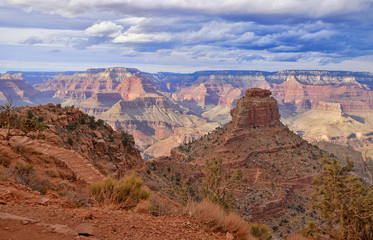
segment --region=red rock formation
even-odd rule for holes
[[[280,118],[280,116],[276,100],[274,98],[270,97],[271,93],[269,90],[265,90],[257,88],[252,89],[248,89],[245,93],[246,97],[239,99],[236,104],[236,108],[231,110],[232,121],[234,126],[237,128],[245,128],[253,126],[268,126],[277,122]]]
[[[337,102],[342,103],[344,112],[349,113],[363,111],[371,111],[373,108],[373,92],[365,88],[358,84],[343,84],[335,85],[331,84],[319,85],[314,85],[301,83],[295,76],[290,75],[284,83],[275,86],[270,90],[273,92],[273,96],[276,98],[280,105],[288,104],[300,106],[306,109],[310,109],[313,105],[318,105],[319,101],[330,102]]]
[[[158,96],[162,96],[162,95],[157,89],[153,82],[152,82],[148,79],[136,74],[122,81],[115,89],[115,91],[120,93],[122,97],[123,100],[132,100],[138,97],[142,97],[152,95]]]

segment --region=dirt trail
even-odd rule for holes
[[[136,213],[131,211],[117,210],[106,210],[94,208],[86,209],[83,208],[77,209],[66,207],[66,203],[53,194],[41,195],[22,185],[0,181],[0,240],[36,240],[43,239],[66,240],[114,240],[121,239],[136,240],[140,239],[155,240],[222,240],[226,239],[224,233],[216,233],[206,232],[203,227],[193,222],[190,218],[183,216],[161,216],[157,217],[146,213]],[[78,236],[79,231],[78,227],[82,224],[88,225],[92,227],[91,236],[86,237],[82,236]]]
[[[255,177],[254,184],[258,182],[260,174],[261,174],[261,172],[259,168],[257,168],[257,173],[256,171]]]
[[[26,137],[19,140],[14,143],[16,145],[20,145],[27,149],[27,148],[31,150],[41,154],[48,155],[58,160],[65,162],[70,169],[74,172],[78,179],[82,180],[89,184],[95,183],[104,180],[105,176],[98,171],[89,161],[89,160],[84,157],[76,152],[72,150],[68,150],[64,148],[50,145],[46,143],[32,140]]]

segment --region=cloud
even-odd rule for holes
[[[104,21],[97,23],[86,29],[85,32],[87,35],[97,37],[101,37],[108,36],[113,38],[119,36],[121,33],[123,29],[123,27],[111,21]]]
[[[160,16],[167,12],[168,14],[181,15],[199,14],[217,16],[252,16],[253,18],[259,15],[272,15],[285,16],[309,19],[324,18],[350,18],[357,13],[365,13],[368,17],[373,7],[372,1],[368,0],[327,0],[311,0],[307,1],[301,0],[283,0],[279,1],[267,0],[256,1],[244,0],[229,1],[223,0],[139,0],[135,1],[129,0],[108,0],[104,1],[96,0],[76,0],[72,1],[66,0],[51,0],[47,1],[35,0],[4,0],[9,4],[23,8],[28,11],[39,10],[62,15],[68,17],[72,17],[96,10],[112,12],[119,14],[137,16],[141,15],[154,16]]]
[[[43,43],[43,39],[39,37],[35,36],[30,36],[32,37],[28,37],[27,39],[21,41],[20,43],[23,44],[32,45],[40,43]]]
[[[308,0],[263,0],[259,1],[243,0],[136,0],[51,0],[47,1],[37,0],[5,0],[0,11],[0,45],[25,45],[30,48],[42,47],[61,50],[60,55],[70,54],[94,56],[98,58],[117,59],[119,63],[123,58],[137,63],[145,62],[160,65],[176,65],[175,61],[190,66],[225,66],[222,63],[246,67],[245,63],[300,64],[316,63],[322,66],[332,64],[341,64],[346,61],[373,54],[373,0]]]

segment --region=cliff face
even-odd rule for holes
[[[280,116],[276,100],[274,98],[270,97],[271,93],[269,90],[265,90],[257,88],[252,89],[248,89],[245,93],[246,97],[242,98],[237,101],[235,109],[231,110],[232,122],[235,128],[245,128],[255,126],[268,126],[274,124],[280,120]]]
[[[316,84],[302,83],[300,78],[290,75],[282,84],[276,85],[271,90],[274,96],[281,105],[296,105],[301,106],[305,111],[320,103],[318,101],[343,103],[346,106],[344,110],[348,113],[364,111],[370,111],[373,107],[373,92],[355,81],[339,82],[339,84]]]
[[[118,68],[108,68],[106,69],[89,69],[85,72],[79,72],[72,75],[64,74],[62,73],[52,79],[40,84],[36,84],[35,88],[42,90],[42,91],[51,90],[57,91],[57,97],[65,99],[70,97],[69,93],[76,92],[74,91],[85,92],[112,91],[125,79],[139,72],[140,71],[136,69]]]
[[[11,96],[13,99],[15,104],[18,105],[35,104],[40,103],[40,92],[34,88],[29,84],[25,82],[22,73],[14,73],[12,74],[8,73],[6,74],[0,75],[0,103],[5,102],[8,96]]]

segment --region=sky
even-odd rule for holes
[[[373,0],[0,0],[0,73],[10,70],[43,71],[56,71],[81,70],[100,67],[134,67],[146,72],[192,72],[200,70],[252,70],[275,71],[291,69],[309,69],[355,71],[373,71]]]

